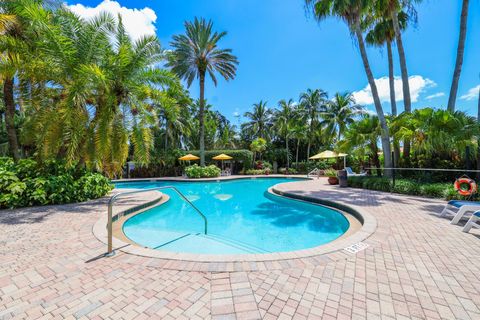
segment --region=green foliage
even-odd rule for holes
[[[107,178],[100,174],[96,173],[74,166],[67,166],[64,162],[50,161],[40,164],[33,160],[29,159],[22,159],[15,164],[11,158],[0,158],[0,208],[12,208],[39,205],[58,204],[84,201],[101,197],[107,194],[113,187]]]
[[[191,178],[207,178],[218,177],[222,170],[214,165],[212,165],[204,167],[199,166],[196,164],[193,165],[185,168],[185,172],[188,177]]]
[[[325,170],[324,175],[328,177],[337,177],[337,171],[334,169],[330,168]]]
[[[279,168],[278,172],[281,174],[296,174],[299,172],[294,168]]]
[[[245,171],[244,174],[249,175],[263,175],[267,173],[267,170],[269,173],[269,170],[267,169],[249,169]]]
[[[442,182],[434,183],[423,183],[415,180],[405,179],[397,179],[394,187],[391,179],[380,177],[348,177],[348,186],[355,188],[359,188],[404,194],[436,198],[443,198],[447,200],[456,199],[465,199],[461,196],[454,190],[453,183]]]

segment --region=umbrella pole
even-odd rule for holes
[[[344,170],[346,167],[346,156],[344,156]]]

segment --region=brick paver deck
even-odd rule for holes
[[[160,319],[393,319],[480,319],[480,234],[477,229],[470,234],[461,233],[461,226],[450,225],[448,220],[435,217],[432,213],[441,211],[443,201],[354,189],[341,189],[326,185],[324,180],[286,183],[278,187],[283,191],[342,202],[358,210],[367,211],[377,219],[377,230],[365,241],[370,247],[356,254],[341,252],[327,259],[321,256],[305,261],[299,258],[295,265],[278,263],[274,269],[260,268],[256,271],[241,272],[186,271],[181,261],[165,261],[118,252],[113,258],[97,258],[105,251],[105,245],[97,240],[92,233],[92,227],[105,211],[106,200],[72,205],[43,207],[0,212],[0,319],[18,318],[33,319],[67,318]]]

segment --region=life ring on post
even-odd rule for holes
[[[471,179],[467,177],[462,177],[455,180],[454,187],[455,189],[460,195],[465,196],[469,196],[477,192],[477,185],[474,180]]]

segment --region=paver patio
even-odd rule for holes
[[[450,225],[448,220],[439,218],[431,213],[440,212],[444,201],[355,189],[333,187],[320,180],[294,182],[277,186],[283,191],[342,202],[358,210],[368,212],[377,219],[377,229],[365,242],[370,246],[356,254],[340,252],[308,259],[300,258],[291,263],[258,264],[250,271],[217,272],[213,271],[192,271],[192,264],[133,255],[119,252],[114,257],[94,259],[106,251],[105,245],[95,238],[92,232],[93,226],[106,211],[106,199],[80,204],[0,211],[0,319],[20,318],[31,319],[70,318],[125,319],[324,319],[480,319],[480,233],[478,229],[469,234],[461,233],[461,227]]]

